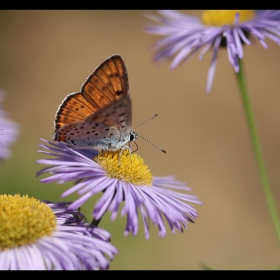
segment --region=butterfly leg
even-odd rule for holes
[[[120,161],[122,154],[125,149],[129,150],[130,154],[130,159],[131,157],[131,151],[129,146],[127,145],[123,145],[121,148],[119,155],[118,162],[119,164],[118,165],[120,166]]]

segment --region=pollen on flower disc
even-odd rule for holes
[[[0,249],[3,250],[32,243],[44,236],[51,236],[56,227],[56,217],[50,207],[46,204],[34,198],[26,196],[22,196],[18,195],[0,195]]]
[[[93,159],[99,164],[99,165],[105,169],[109,177],[125,181],[132,184],[137,185],[146,185],[151,186],[152,184],[153,177],[147,165],[145,165],[143,159],[139,155],[135,154],[131,154],[129,151],[125,150],[120,156],[120,151],[112,152],[105,152],[101,153]]]
[[[207,25],[216,26],[220,26],[228,24],[233,24],[235,19],[236,13],[239,13],[239,23],[247,21],[253,19],[255,16],[255,12],[252,10],[207,10],[202,13],[202,22]]]

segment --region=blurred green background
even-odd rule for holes
[[[217,67],[212,90],[210,96],[205,93],[207,73],[211,58],[211,51],[205,55],[204,63],[195,57],[187,64],[170,71],[168,63],[156,64],[152,62],[151,44],[160,38],[143,32],[143,24],[152,22],[142,16],[141,11],[72,11],[1,11],[0,12],[0,70],[0,85],[8,94],[3,106],[13,119],[21,125],[20,137],[12,147],[13,156],[0,165],[1,193],[18,193],[59,202],[60,195],[73,184],[42,184],[34,174],[44,166],[34,162],[45,156],[36,152],[39,138],[52,139],[54,117],[58,107],[67,94],[79,91],[83,82],[104,59],[114,54],[120,54],[126,63],[133,106],[133,127],[158,112],[159,117],[138,129],[139,134],[166,150],[167,154],[162,153],[142,139],[137,140],[140,154],[155,176],[175,175],[178,180],[186,182],[192,189],[192,194],[198,196],[205,205],[194,205],[200,215],[194,224],[190,224],[187,232],[174,234],[168,229],[166,238],[160,239],[157,235],[157,228],[151,226],[151,240],[145,240],[142,224],[136,237],[123,235],[126,219],[119,216],[114,222],[110,222],[110,214],[106,215],[100,226],[112,233],[112,242],[119,250],[120,254],[115,257],[109,268],[116,270],[123,269],[200,269],[200,264],[204,263],[216,269],[273,269],[279,265],[279,248],[268,211],[253,157],[241,102],[233,70],[229,64],[226,50],[219,50]],[[276,203],[280,206],[280,124],[279,95],[280,81],[279,77],[280,47],[267,39],[269,47],[266,51],[256,40],[252,40],[253,44],[244,48],[244,67],[266,165]],[[89,219],[98,195],[88,201],[81,209]],[[62,200],[70,201],[79,197],[75,194]],[[200,15],[201,11],[188,11],[193,15]]]

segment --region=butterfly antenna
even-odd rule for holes
[[[155,115],[143,122],[136,126],[133,130],[134,130],[147,122],[153,119],[159,115],[157,114],[155,114]]]
[[[137,134],[139,137],[145,140],[158,149],[163,152],[166,153],[166,151],[157,146],[149,140],[141,136],[142,135]],[[142,125],[158,116],[158,114],[155,114],[155,115],[143,122],[136,126],[133,130],[134,130]],[[137,147],[137,151],[138,150],[138,146]],[[137,144],[134,142],[136,145],[137,145]]]
[[[152,145],[164,153],[168,153],[166,151],[157,146],[149,140],[145,138],[138,134],[139,137],[145,140]],[[154,118],[156,116],[155,114]]]

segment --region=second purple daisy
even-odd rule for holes
[[[16,195],[0,195],[0,229],[1,233],[0,244],[0,270],[103,270],[108,269],[110,262],[118,251],[109,241],[110,235],[107,231],[87,223],[83,214],[75,209],[67,210],[69,203],[65,202],[56,203],[48,202],[42,202],[32,197]]]

